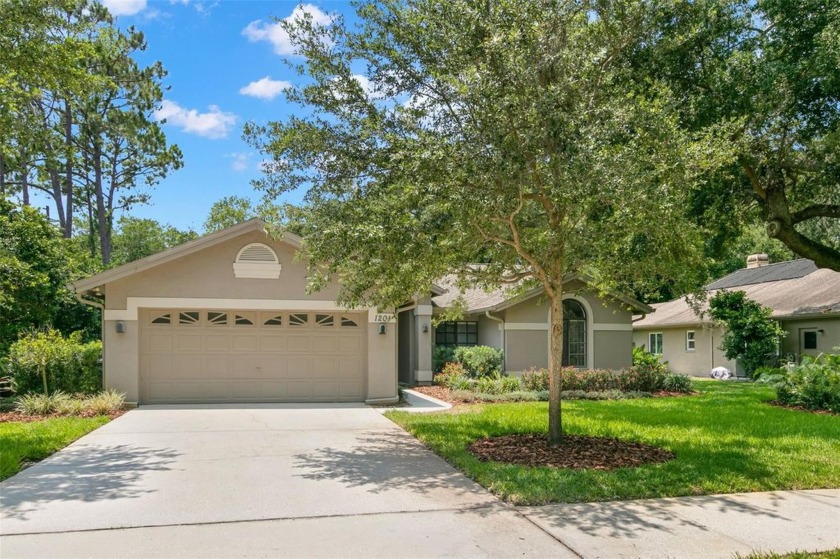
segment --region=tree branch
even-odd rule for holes
[[[792,213],[791,218],[792,224],[796,224],[817,217],[824,217],[840,219],[840,205],[832,204],[815,204],[798,211]]]

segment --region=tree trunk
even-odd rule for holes
[[[22,201],[24,206],[30,206],[30,198],[28,178],[28,167],[24,164],[21,169],[21,177],[22,197]]]
[[[62,198],[62,189],[59,174],[57,170],[51,168],[48,172],[50,177],[51,194],[55,202],[60,227],[64,230],[66,224],[65,220],[65,216]]]
[[[5,162],[1,153],[0,156],[0,196],[4,196],[6,193],[6,181]]]
[[[70,101],[65,99],[64,123],[65,143],[65,182],[64,186],[65,192],[65,212],[64,237],[69,239],[72,235],[73,223],[74,202],[73,175],[73,152],[72,145],[73,141],[72,128],[72,117]]]
[[[563,319],[562,286],[556,286],[554,295],[550,297],[550,332],[549,365],[549,440],[550,444],[561,444],[563,436],[561,402],[562,381],[561,376],[563,349]]]
[[[111,255],[110,236],[107,229],[108,221],[104,192],[103,191],[103,181],[101,155],[101,147],[97,144],[94,149],[93,159],[94,173],[94,183],[96,203],[97,222],[101,256],[103,264],[107,266],[110,262]]]

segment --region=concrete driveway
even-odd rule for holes
[[[3,557],[253,557],[258,556],[317,557],[365,556],[370,557],[495,557],[534,556],[575,557],[564,545],[458,472],[372,408],[360,405],[147,406],[130,412],[0,485],[2,512],[0,551]]]

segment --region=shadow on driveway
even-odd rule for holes
[[[392,490],[407,490],[421,494],[428,494],[440,490],[453,491],[458,495],[474,495],[485,491],[414,439],[402,432],[368,432],[358,436],[358,445],[349,450],[326,447],[295,456],[295,470],[298,477],[311,480],[334,480],[351,487],[364,487],[370,492],[376,494]]]
[[[27,515],[55,501],[74,501],[91,502],[104,500],[136,498],[153,490],[140,488],[140,482],[147,472],[169,470],[169,466],[179,454],[173,450],[161,448],[146,448],[127,445],[95,446],[97,447],[81,446],[66,449],[50,458],[27,469],[0,484],[0,498],[4,516],[26,521]]]

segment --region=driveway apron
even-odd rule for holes
[[[369,406],[348,404],[284,405],[145,406],[131,411],[1,484],[0,553],[4,557],[31,556],[144,557],[273,556],[308,557],[367,556],[371,557],[510,556],[575,556],[564,546],[442,460]]]

